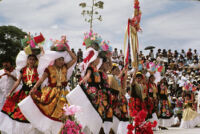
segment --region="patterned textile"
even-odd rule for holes
[[[104,122],[105,121],[112,121],[113,113],[113,111],[111,107],[111,93],[108,87],[107,76],[105,73],[97,71],[96,69],[92,67],[88,67],[87,71],[91,70],[91,75],[87,83],[89,84],[86,86],[81,85],[82,89],[83,88],[86,95],[90,101],[94,108],[98,113]]]
[[[18,102],[19,103],[25,98],[28,96],[29,92],[36,82],[37,82],[38,78],[37,68],[33,68],[33,74],[28,73],[27,71],[28,67],[24,67],[20,72],[21,72],[23,85],[21,90],[20,90],[16,92],[10,96],[8,98],[5,102],[5,103],[2,109],[2,112],[8,115],[12,119],[20,122],[29,123],[28,121],[21,112],[18,106]],[[30,80],[31,80],[31,84],[27,82]]]
[[[164,119],[168,119],[172,117],[173,115],[173,111],[171,107],[167,96],[168,94],[167,89],[167,85],[166,85],[162,83],[163,84],[158,85],[158,92],[159,90],[158,95],[159,99],[158,110],[158,117]]]
[[[55,66],[50,66],[44,70],[48,74],[49,86],[44,87],[40,90],[42,91],[37,91],[32,97],[35,103],[43,114],[53,120],[60,121],[61,121],[61,118],[63,111],[62,109],[65,104],[67,104],[67,101],[65,97],[68,93],[68,91],[65,91],[65,86],[67,85],[67,81],[66,76],[67,70],[66,66],[64,66],[59,70],[57,70]]]
[[[110,75],[109,78],[110,84],[111,82],[110,89],[111,92],[112,96],[111,94],[112,98],[111,96],[112,104],[111,102],[112,106],[111,104],[113,111],[113,115],[114,115],[121,121],[128,121],[128,103],[125,97],[122,93],[121,81],[114,76],[112,75]]]

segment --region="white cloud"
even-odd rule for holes
[[[0,23],[2,25],[14,24],[14,25],[18,26],[27,32],[36,33],[42,32],[47,39],[51,38],[55,38],[59,39],[61,35],[66,34],[72,47],[78,48],[82,47],[83,33],[89,31],[89,24],[85,22],[81,14],[81,8],[77,5],[84,0],[69,1],[71,0],[41,0],[43,1],[36,0],[32,1],[28,0],[20,0],[16,1],[10,0],[5,0],[0,3],[0,17],[2,16],[4,21]],[[170,48],[174,47],[178,49],[182,48],[188,48],[188,44],[192,47],[198,47],[200,32],[200,20],[199,16],[200,8],[200,2],[195,2],[186,7],[179,7],[179,9],[174,12],[172,11],[176,9],[169,6],[174,5],[178,6],[181,1],[164,0],[141,0],[141,9],[143,14],[141,22],[142,24],[143,33],[139,34],[140,42],[140,48],[142,49],[146,46],[151,44],[163,48]],[[109,40],[114,47],[123,48],[123,41],[128,18],[132,17],[133,11],[133,0],[104,0],[104,9],[99,11],[103,18],[102,22],[95,21],[94,26],[94,31],[99,33],[105,40]],[[189,1],[183,1],[186,3]]]
[[[56,24],[54,25],[52,25],[51,28],[54,29],[58,29],[58,25]]]
[[[158,48],[167,49],[179,49],[177,50],[183,49],[187,49],[190,47],[194,49],[194,48],[198,48],[199,43],[200,31],[199,32],[200,26],[200,20],[199,16],[200,8],[200,3],[197,2],[191,3],[191,1],[185,1],[184,0],[185,4],[190,4],[190,6],[186,6],[185,8],[180,8],[179,6],[179,10],[171,11],[169,5],[176,4],[177,7],[179,5],[173,1],[173,4],[171,0],[169,3],[165,3],[165,7],[164,5],[163,8],[169,8],[169,11],[165,11],[164,13],[159,14],[147,18],[142,21],[143,25],[143,33],[140,37],[140,43],[142,43],[143,47],[150,45],[154,45]],[[161,9],[156,12],[162,12],[163,9]]]

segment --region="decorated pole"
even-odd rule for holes
[[[138,0],[134,0],[134,11],[133,18],[129,19],[131,18],[128,19],[128,23],[125,35],[124,46],[124,50],[126,50],[128,51],[124,53],[126,53],[125,64],[128,65],[130,59],[131,61],[132,59],[132,66],[137,67],[138,65],[138,57],[139,45],[137,32],[140,31],[141,31],[140,24],[141,17],[141,13],[140,9],[139,2]],[[128,45],[126,45],[127,41],[128,39]],[[131,50],[132,48],[132,52]]]

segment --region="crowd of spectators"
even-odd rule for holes
[[[153,48],[149,50],[149,54],[145,55],[144,56],[143,51],[140,51],[138,55],[139,65],[139,71],[140,71],[147,76],[150,75],[148,70],[153,71],[155,71],[156,66],[153,70],[148,68],[149,64],[153,63],[155,66],[157,65],[163,66],[162,73],[161,71],[161,76],[156,76],[159,77],[164,77],[167,79],[169,87],[169,91],[172,96],[180,96],[182,92],[183,87],[186,82],[191,83],[197,86],[200,82],[200,56],[196,49],[192,50],[190,47],[187,51],[187,52],[183,49],[179,52],[176,50],[172,51],[170,48],[169,50],[163,49],[164,50],[158,49],[155,53]],[[119,49],[115,48],[112,54],[112,61],[113,63],[117,63],[119,68],[122,70],[124,66],[124,57],[125,57],[122,50],[117,50]],[[82,62],[83,58],[83,51],[80,49],[78,49],[77,54],[72,48],[72,52],[74,52],[77,56],[78,61],[76,62],[78,63],[76,68],[74,72],[75,77],[72,83],[75,85],[78,83],[78,79],[80,78],[80,73],[78,67],[79,63]],[[131,80],[131,76],[134,71],[134,66],[133,68],[131,63],[128,67],[129,68],[129,72],[128,70],[129,76],[127,81],[129,84]],[[158,78],[157,83],[162,78]]]

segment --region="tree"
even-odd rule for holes
[[[96,20],[102,21],[102,16],[99,14],[98,9],[103,9],[104,3],[105,2],[94,0],[92,0],[92,4],[91,6],[87,6],[86,2],[83,2],[78,5],[84,9],[84,10],[83,10],[81,14],[83,15],[84,18],[85,16],[85,21],[89,23],[90,23],[90,30],[92,30],[93,25],[93,21]],[[90,9],[85,9],[86,8],[88,7]]]
[[[24,38],[25,34],[26,35],[28,34],[24,32],[20,29],[14,26],[0,26],[0,63],[1,63],[3,59],[7,57],[7,58],[11,59],[11,62],[14,63],[16,57],[19,52],[22,48],[21,42],[20,40]]]

